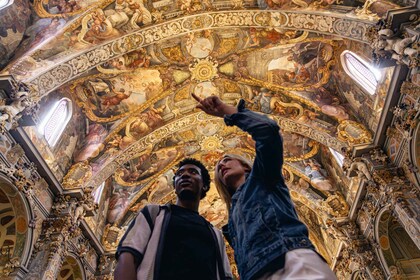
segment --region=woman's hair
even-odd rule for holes
[[[252,168],[252,162],[244,157],[236,154],[225,154],[217,163],[215,168],[214,179],[215,184],[220,197],[226,205],[228,212],[229,212],[231,205],[231,199],[232,195],[229,191],[229,187],[222,183],[220,176],[219,178],[218,166],[220,162],[223,158],[230,158],[238,160],[244,167],[248,167],[250,171]]]

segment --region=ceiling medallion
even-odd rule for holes
[[[217,77],[218,77],[217,70],[218,64],[217,62],[212,60],[211,57],[208,57],[204,59],[197,59],[194,63],[189,66],[189,70],[191,71],[192,79],[193,79],[200,82],[209,81]]]
[[[201,142],[200,140],[200,145],[202,149],[208,151],[212,151],[217,150],[222,148],[222,138],[221,138],[217,136],[208,136],[210,137],[205,137]]]

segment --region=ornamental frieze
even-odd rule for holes
[[[78,182],[69,185],[75,186],[81,184],[79,187],[88,186],[97,186],[113,174],[120,165],[138,156],[147,150],[151,150],[152,147],[161,140],[179,132],[198,125],[203,122],[207,122],[213,120],[220,120],[218,117],[209,116],[202,112],[198,112],[184,117],[158,128],[131,145],[114,158],[112,162],[105,164],[103,168],[91,178],[87,177],[76,181]],[[345,142],[341,142],[332,136],[295,121],[277,116],[273,116],[277,121],[284,131],[294,132],[310,138],[320,143],[322,143],[338,151],[347,146]],[[72,173],[76,174],[80,173],[72,168]]]
[[[327,133],[321,132],[309,126],[292,120],[287,118],[283,118],[278,116],[273,116],[278,122],[283,131],[289,131],[303,135],[325,145],[334,149],[340,151],[344,148],[348,147],[346,143],[340,141],[336,138],[331,136]]]
[[[312,11],[304,13],[293,11],[245,10],[247,11],[228,11],[210,12],[182,17],[152,26],[145,27],[133,33],[108,42],[81,53],[51,68],[45,72],[31,79],[29,83],[38,90],[38,95],[42,97],[65,83],[111,59],[137,49],[175,37],[185,35],[195,30],[241,27],[271,27],[310,31],[347,38],[363,42],[367,42],[365,35],[367,29],[374,26],[373,22],[352,18],[348,18],[344,15]]]

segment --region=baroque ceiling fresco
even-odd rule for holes
[[[241,97],[251,109],[268,115],[280,124],[284,140],[285,162],[283,172],[300,215],[311,230],[311,236],[322,253],[332,234],[324,231],[320,226],[332,217],[346,216],[357,190],[349,189],[349,178],[342,178],[334,171],[338,166],[328,148],[343,154],[355,145],[370,143],[381,112],[392,69],[382,69],[380,84],[375,95],[365,94],[344,71],[340,57],[343,51],[350,50],[367,59],[371,58],[371,50],[366,32],[390,9],[400,7],[395,3],[382,1],[294,0],[225,1],[211,0],[148,1],[134,0],[35,0],[30,4],[23,0],[14,0],[15,9],[8,12],[7,17],[20,19],[0,26],[0,49],[5,57],[11,57],[12,62],[4,66],[2,74],[10,74],[29,85],[41,104],[48,105],[62,97],[69,98],[73,104],[73,117],[57,147],[51,148],[33,126],[25,129],[65,189],[105,187],[97,215],[85,219],[101,238],[105,248],[112,250],[125,227],[146,203],[166,203],[175,199],[172,184],[174,166],[184,157],[196,157],[212,170],[215,163],[224,153],[238,153],[252,159],[254,155],[254,142],[247,134],[234,127],[225,127],[223,120],[206,115],[196,109],[192,93],[202,97],[216,95],[229,104],[236,104]],[[217,227],[226,223],[226,209],[213,186],[201,205],[200,212]]]

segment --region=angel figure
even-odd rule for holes
[[[379,52],[383,51],[387,51],[392,53],[391,57],[396,60],[405,64],[409,64],[407,60],[418,57],[419,53],[419,50],[412,47],[412,44],[417,40],[417,36],[415,35],[411,37],[407,38],[400,38],[395,36],[394,32],[390,29],[383,29],[378,31],[378,35],[377,39],[373,42],[372,46],[375,50]]]
[[[26,107],[30,105],[28,97],[28,92],[22,91],[16,93],[16,97],[15,97],[10,105],[0,105],[0,125],[2,125],[5,127],[11,127],[13,123],[14,119],[16,119],[21,112],[25,110]]]

